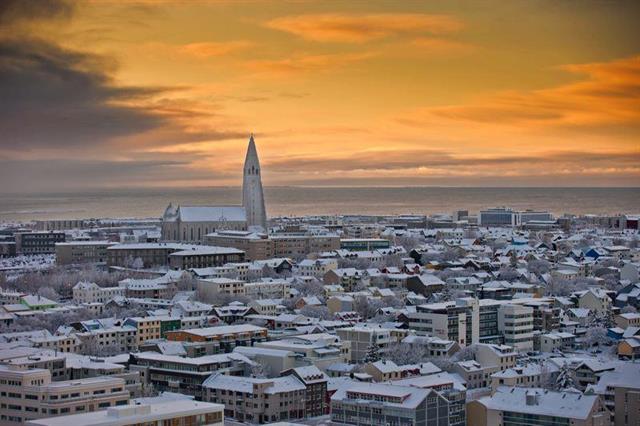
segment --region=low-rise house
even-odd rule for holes
[[[354,310],[354,306],[355,300],[351,295],[341,295],[337,294],[332,296],[328,299],[326,304],[330,313],[333,314],[340,312],[350,312]]]
[[[576,341],[576,336],[570,333],[562,332],[553,332],[551,333],[543,334],[539,336],[539,350],[542,352],[553,352],[557,351],[570,350],[574,348]]]
[[[421,375],[421,369],[420,365],[398,365],[394,362],[390,360],[379,360],[379,361],[367,363],[364,367],[364,371],[372,377],[375,382],[383,382],[402,379],[416,375]],[[436,367],[437,371],[435,372],[441,371]],[[432,365],[434,364],[428,363],[428,364]]]
[[[54,301],[46,298],[39,295],[26,295],[21,297],[20,303],[25,306],[30,310],[34,311],[38,311],[50,309],[55,308],[58,304]]]
[[[615,316],[614,320],[616,325],[621,328],[625,329],[631,326],[636,327],[640,327],[640,313],[623,313]]]
[[[338,263],[336,259],[318,259],[314,260],[310,259],[305,259],[300,262],[297,265],[298,270],[301,275],[306,276],[312,276],[320,278],[324,276],[328,271],[333,270],[338,268]]]
[[[548,363],[543,366],[538,364],[528,364],[524,366],[518,366],[491,374],[491,389],[495,393],[500,386],[518,387],[528,387],[530,388],[547,387],[554,383],[554,381],[559,371],[558,367],[551,363]]]

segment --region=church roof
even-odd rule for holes
[[[229,221],[233,222],[242,221],[246,221],[247,217],[245,208],[241,206],[180,206],[178,209],[178,216],[182,222],[206,222]]]

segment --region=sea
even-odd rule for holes
[[[485,208],[505,206],[517,209],[530,209],[550,211],[555,214],[616,214],[621,213],[640,214],[640,188],[484,188],[436,187],[291,187],[280,186],[264,188],[268,217],[312,215],[382,215],[413,214],[426,215],[442,213],[450,214],[455,210],[468,210],[472,215]],[[52,219],[90,218],[159,218],[169,203],[184,205],[232,205],[241,203],[241,191],[239,187],[199,187],[195,188],[169,188],[103,189],[71,193],[59,192],[20,194],[0,194],[0,222]]]

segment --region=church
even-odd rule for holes
[[[170,204],[166,209],[162,218],[162,240],[167,241],[173,241],[197,243],[203,243],[207,234],[222,230],[267,232],[266,212],[261,177],[261,170],[257,151],[253,134],[250,137],[245,159],[243,172],[242,205],[224,206],[174,206]]]

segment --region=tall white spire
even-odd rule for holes
[[[266,213],[261,176],[261,170],[253,134],[251,134],[245,160],[243,174],[243,205],[246,211],[248,226],[254,229],[259,229],[265,233],[267,229]]]

